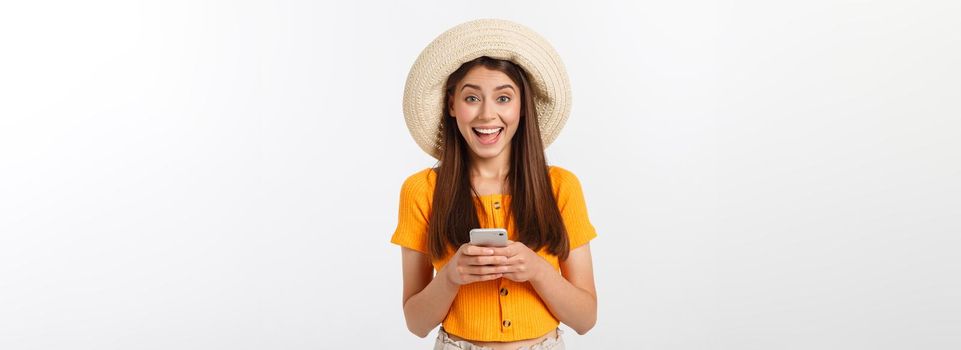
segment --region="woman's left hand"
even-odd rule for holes
[[[523,243],[514,241],[508,241],[508,246],[501,248],[494,248],[494,255],[502,255],[508,258],[507,262],[502,265],[503,273],[503,277],[516,282],[524,282],[536,280],[545,273],[553,269],[553,266]]]

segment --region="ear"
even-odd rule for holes
[[[455,117],[453,107],[453,97],[450,97],[449,96],[447,105],[449,106],[448,114],[452,117]]]

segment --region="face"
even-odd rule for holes
[[[521,108],[521,90],[505,73],[480,66],[471,69],[459,83],[455,86],[449,112],[456,121],[459,129],[474,156],[483,159],[491,159],[501,156],[510,156],[510,142],[518,127]]]

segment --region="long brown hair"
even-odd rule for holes
[[[461,245],[469,241],[469,229],[480,227],[475,205],[481,205],[470,180],[470,151],[464,138],[459,131],[455,120],[449,113],[455,88],[472,68],[480,66],[505,73],[521,90],[521,113],[518,129],[511,141],[510,168],[507,175],[511,200],[508,216],[514,218],[517,239],[535,251],[546,247],[548,252],[566,261],[569,251],[568,235],[554,197],[543,147],[532,90],[525,72],[513,62],[483,56],[465,63],[448,77],[441,127],[441,157],[437,171],[437,178],[428,225],[428,243],[431,259],[441,259]]]

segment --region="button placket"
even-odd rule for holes
[[[498,222],[499,213],[495,212],[497,211],[495,210],[500,208],[499,200],[497,195],[495,195],[491,197],[491,216],[493,220],[494,227],[499,227]]]
[[[493,199],[486,196],[485,196],[483,200],[484,201],[485,215],[488,219],[488,227],[497,227],[496,224],[496,218],[493,212],[493,210],[488,210],[486,209],[492,207],[491,203],[489,202],[493,201]]]
[[[500,287],[498,291],[499,296],[498,299],[501,310],[501,332],[510,332],[512,323],[511,319],[512,314],[511,309],[512,304],[508,297],[510,294],[510,282],[506,279],[501,279]]]
[[[497,215],[500,219],[500,224],[499,222],[500,227],[506,227],[506,222],[509,218],[506,217],[506,213],[502,210],[504,199],[502,195],[497,195],[495,200],[493,204],[493,207]]]

